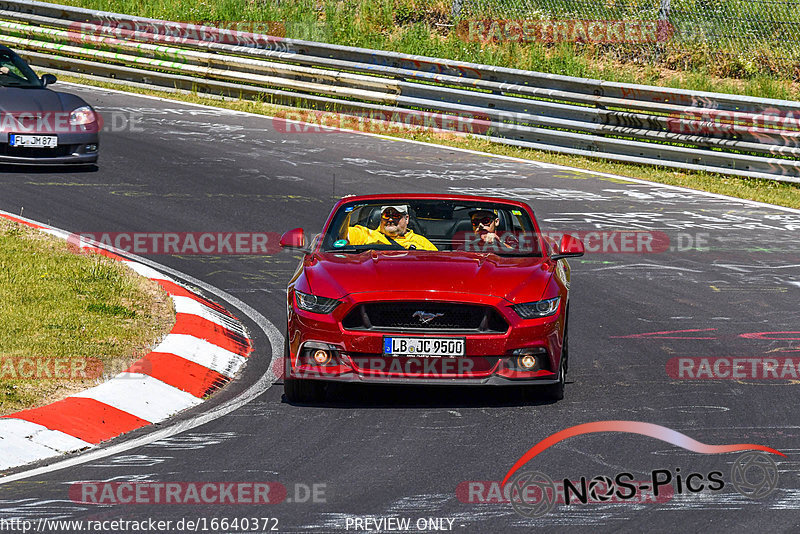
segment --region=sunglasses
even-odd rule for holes
[[[472,219],[472,223],[473,227],[477,227],[480,224],[487,225],[487,226],[492,223],[495,219],[494,217],[488,216],[484,216],[486,217],[478,218],[474,218]]]
[[[397,220],[402,219],[405,215],[405,214],[397,212],[390,212],[386,212],[382,214],[382,219],[387,220]]]

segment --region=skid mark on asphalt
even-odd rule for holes
[[[65,499],[25,499],[13,500],[0,499],[0,519],[10,520],[11,519],[25,519],[36,522],[40,519],[65,519],[72,518],[81,513],[89,512],[90,508],[77,504]]]
[[[294,202],[315,203],[313,204],[329,202],[327,198],[317,198],[298,195],[282,195],[243,193],[215,193],[211,192],[199,193],[170,192],[150,191],[132,191],[116,190],[108,192],[112,195],[134,197],[151,197],[194,200],[203,198],[218,199],[245,199],[250,201],[267,202],[280,202],[285,203]]]
[[[710,289],[715,292],[721,292],[725,291],[732,292],[754,292],[759,293],[768,292],[785,293],[789,290],[784,287],[762,286],[755,285],[741,286],[720,286],[710,285]]]
[[[122,183],[118,182],[114,183],[92,183],[70,182],[41,182],[29,181],[24,183],[26,185],[50,187],[52,186],[65,187],[144,187],[145,184]]]
[[[382,164],[375,160],[366,159],[362,158],[350,158],[346,157],[341,159],[342,161],[349,164],[359,166],[377,166]]]
[[[432,179],[452,181],[464,181],[491,180],[495,178],[509,178],[503,170],[479,170],[472,172],[467,172],[461,169],[455,170],[451,170],[435,171],[427,169],[402,169],[398,170],[386,169],[370,169],[366,168],[365,171],[369,174],[386,178],[394,178],[400,180],[425,180]]]
[[[114,111],[130,113],[142,113],[146,115],[177,115],[181,116],[185,115],[196,116],[237,116],[239,113],[235,111],[222,108],[211,108],[189,107],[172,108],[166,107],[149,107],[111,106],[101,106],[95,106],[95,110],[104,111]]]
[[[800,271],[800,264],[780,265],[767,265],[762,263],[761,265],[747,264],[726,264],[713,262],[713,266],[720,267],[739,272],[750,273],[749,269],[767,269],[771,270],[776,269],[794,269]]]
[[[800,490],[778,488],[769,498],[770,502],[751,499],[736,492],[728,493],[699,493],[690,495],[676,494],[671,501],[660,505],[660,509],[686,511],[711,510],[742,510],[751,509],[758,512],[766,508],[772,510],[800,510]],[[781,479],[789,477],[781,477]]]
[[[145,455],[117,455],[119,456],[110,457],[101,462],[88,464],[88,467],[97,468],[137,467],[154,467],[174,458],[170,456],[166,456],[162,457]]]
[[[631,201],[644,203],[650,206],[654,206],[652,209],[664,209],[662,208],[656,208],[655,205],[659,205],[674,206],[677,202],[688,204],[700,204],[704,205],[713,204],[729,204],[730,200],[717,198],[710,198],[705,196],[659,187],[649,187],[636,184],[624,189],[603,189],[603,193],[611,193],[610,199],[617,200],[625,199]]]
[[[683,267],[671,266],[654,263],[639,263],[635,264],[627,264],[615,266],[594,268],[587,270],[594,272],[613,270],[615,272],[621,269],[632,270],[644,270],[657,269],[681,271],[689,272],[702,273],[702,270],[692,269]]]
[[[578,201],[611,201],[612,199],[593,193],[579,190],[555,188],[514,188],[492,187],[448,187],[449,191],[455,194],[473,195],[482,196],[502,196],[510,199],[525,200],[536,200],[549,201],[560,200],[573,202]]]
[[[284,288],[223,288],[226,292],[234,294],[239,293],[274,293],[285,294],[287,290]]]
[[[800,230],[800,216],[790,215],[759,214],[750,216],[742,214],[721,213],[701,209],[694,211],[661,211],[599,212],[595,211],[579,212],[564,212],[554,216],[546,216],[540,219],[541,222],[577,225],[591,225],[596,229],[624,228],[628,229],[635,228],[647,230],[775,230],[788,239],[794,239],[793,231]],[[759,242],[760,238],[750,235],[749,239]],[[706,216],[703,211],[716,214]]]
[[[257,266],[265,263],[295,265],[301,260],[290,255],[278,253],[276,254],[268,254],[258,255],[254,254],[240,255],[234,255],[230,254],[222,255],[194,255],[172,254],[171,257],[194,262],[199,262],[207,264],[213,264],[229,262],[233,262],[239,265],[249,263]]]
[[[235,438],[239,435],[234,432],[221,432],[219,433],[189,433],[171,437],[160,440],[147,445],[146,448],[162,448],[170,450],[198,450],[203,449],[209,446],[218,445]]]
[[[566,179],[589,180],[598,180],[620,184],[633,185],[637,182],[626,180],[622,177],[600,176],[593,174],[584,173],[579,171],[567,170],[560,170],[552,175],[556,178]]]

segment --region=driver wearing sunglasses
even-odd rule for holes
[[[469,212],[474,234],[479,237],[482,243],[486,244],[490,244],[496,247],[501,251],[510,251],[514,250],[513,243],[506,243],[499,237],[496,231],[499,223],[499,217],[496,210],[478,209]]]
[[[347,239],[350,245],[383,244],[398,244],[407,249],[414,250],[427,250],[434,251],[438,250],[428,239],[415,233],[408,227],[409,217],[407,205],[390,205],[381,207],[381,219],[378,229],[373,230],[360,225],[349,227],[347,231]]]

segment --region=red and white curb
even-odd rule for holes
[[[181,411],[200,404],[204,398],[229,381],[243,367],[252,351],[251,342],[242,324],[224,308],[203,298],[169,277],[146,265],[123,258],[111,248],[86,242],[67,232],[0,212],[0,217],[34,228],[70,242],[82,250],[101,254],[123,263],[141,275],[158,283],[172,298],[176,313],[176,322],[169,334],[148,354],[108,381],[51,404],[0,417],[0,471],[71,452],[86,449],[125,433],[147,425],[160,422]]]

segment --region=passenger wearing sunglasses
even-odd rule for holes
[[[378,229],[373,230],[360,225],[349,227],[347,231],[347,241],[352,245],[381,244],[398,244],[404,248],[412,250],[427,250],[434,251],[438,250],[428,239],[415,233],[408,227],[409,217],[407,205],[381,206],[381,219]]]
[[[493,210],[483,209],[478,209],[470,212],[469,213],[474,233],[478,236],[484,245],[489,245],[496,248],[501,252],[512,251],[515,249],[515,244],[510,235],[504,242],[496,232],[499,222],[499,218],[497,212]]]

